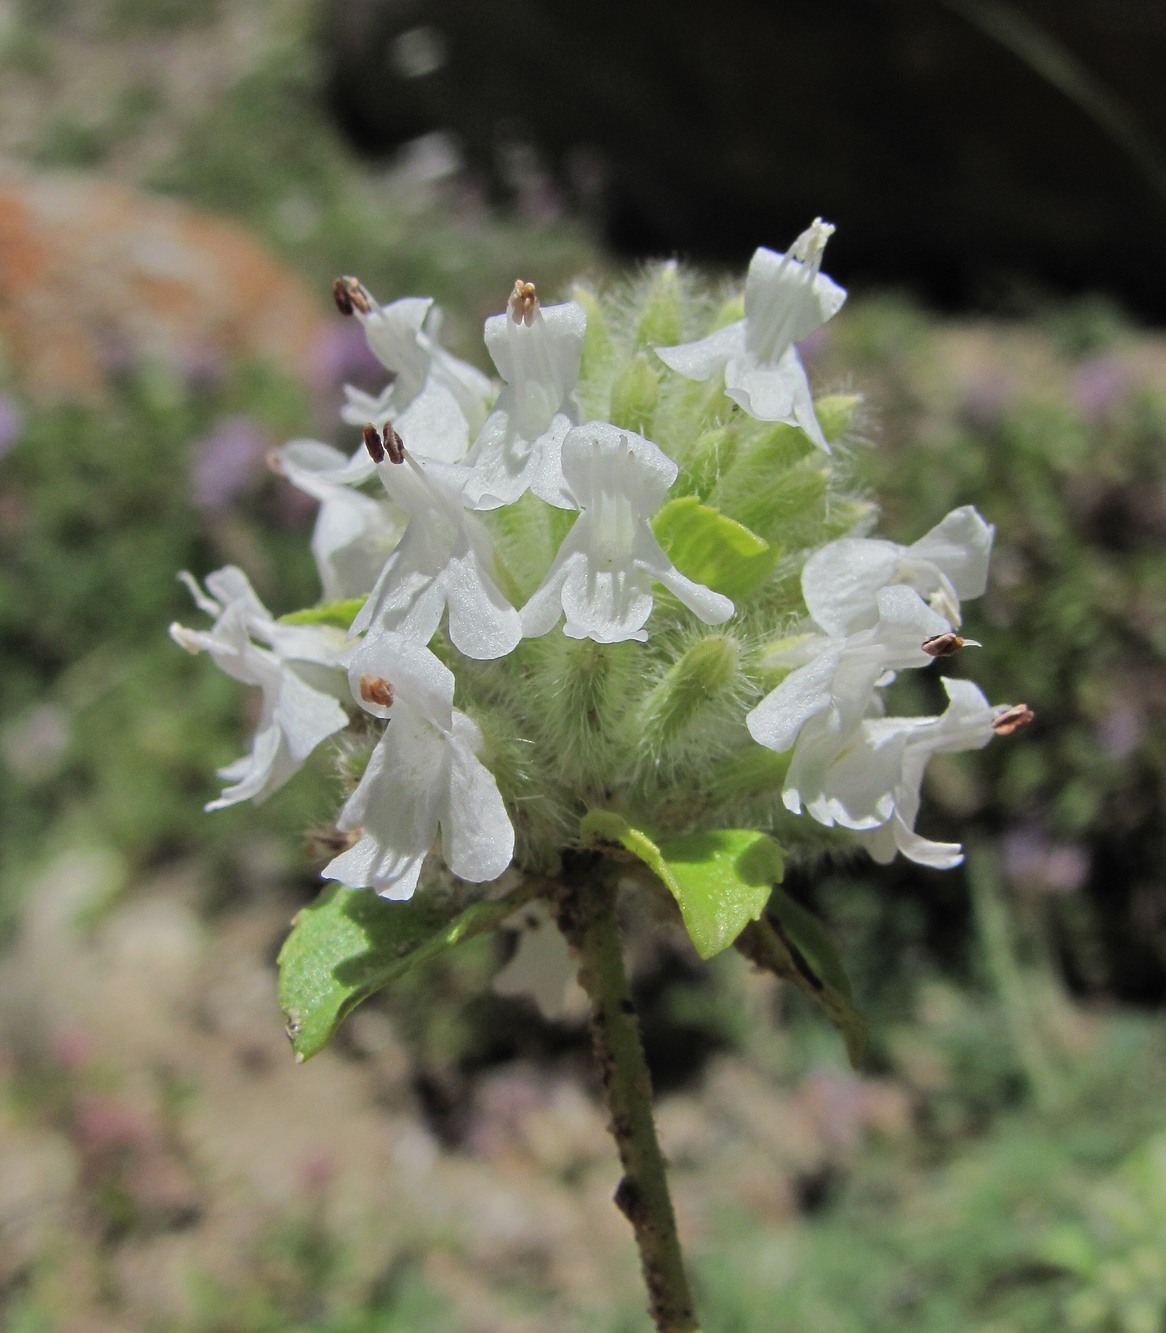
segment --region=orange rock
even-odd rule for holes
[[[314,354],[326,329],[324,307],[297,278],[288,273],[240,226],[179,204],[81,176],[0,177],[0,365],[6,365],[14,382],[32,396],[47,399],[101,395],[113,370],[140,361],[157,361],[183,372],[244,359],[267,360],[296,377],[312,376]]]

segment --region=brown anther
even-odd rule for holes
[[[540,307],[535,285],[531,282],[517,279],[508,301],[508,310],[515,323],[525,323],[528,327],[532,325]]]
[[[995,733],[1002,736],[1009,736],[1019,729],[1031,723],[1036,715],[1026,704],[1017,704],[1000,713],[993,721],[992,726]]]
[[[363,428],[363,441],[368,452],[376,464],[380,464],[385,459],[385,449],[380,435],[374,425],[370,423]]]
[[[944,658],[953,656],[970,642],[954,632],[949,631],[931,636],[920,645],[925,653],[934,658]]]
[[[364,702],[378,705],[387,708],[392,706],[394,698],[392,687],[389,682],[382,677],[365,673],[361,675],[360,686],[360,696]]]
[[[382,429],[382,438],[383,450],[391,463],[398,464],[404,462],[405,450],[403,441],[390,423],[386,422]]]
[[[336,279],[333,285],[333,295],[335,303],[340,313],[345,316],[351,316],[357,312],[368,314],[372,308],[369,295],[357,278],[349,276],[344,276]]]

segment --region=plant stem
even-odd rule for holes
[[[623,959],[616,910],[616,885],[594,857],[582,857],[558,885],[550,902],[559,927],[580,961],[579,981],[590,997],[592,1049],[610,1114],[609,1127],[618,1149],[624,1174],[613,1198],[634,1229],[653,1320],[659,1333],[700,1333],[681,1253],[665,1165],[653,1118],[651,1082]]]
[[[1011,917],[1004,895],[999,860],[994,851],[987,843],[969,843],[967,850],[967,877],[976,927],[989,976],[996,990],[1017,1058],[1039,1108],[1047,1111],[1058,1103],[1061,1089],[1057,1070],[1048,1052],[1033,1011],[1033,1006],[1023,969],[1017,954]]]

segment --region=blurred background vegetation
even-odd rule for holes
[[[419,0],[8,0],[0,14],[0,1321],[13,1330],[314,1331],[640,1329],[645,1317],[578,1014],[551,1020],[489,986],[504,959],[489,941],[368,1006],[320,1060],[295,1070],[280,1034],[272,960],[292,913],[317,890],[309,839],[337,796],[326,762],[262,806],[203,815],[215,768],[241,751],[254,700],[164,635],[189,606],[174,573],[239,561],[276,611],[313,601],[309,508],[264,467],[267,449],[297,435],[336,440],[339,384],[375,375],[359,340],[326,309],[331,277],[354,271],[382,298],[431,293],[447,309],[446,342],[481,365],[480,326],[520,273],[551,293],[651,252],[742,264],[757,242],[781,247],[817,212],[840,224],[828,266],[853,299],[805,355],[815,387],[863,394],[858,469],[884,509],[881,534],[909,543],[957,504],[975,503],[999,530],[991,584],[966,626],[984,644],[968,667],[992,700],[1031,704],[1038,722],[1020,737],[932,765],[923,829],[969,846],[960,872],[829,864],[794,874],[791,890],[829,919],[874,1033],[868,1069],[855,1076],[820,1018],[730,958],[702,968],[681,941],[636,943],[636,974],[681,1214],[710,1331],[1068,1329],[1152,1333],[1166,1326],[1163,1220],[1166,944],[1166,340],[1138,322],[1164,315],[1158,84],[1166,27],[1157,6],[906,4],[693,8],[626,7],[617,25],[531,1],[501,8]],[[903,710],[936,706],[935,680],[902,693]]]

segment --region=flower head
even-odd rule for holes
[[[799,426],[820,449],[830,451],[815,414],[811,391],[795,345],[836,314],[845,300],[847,292],[820,272],[822,253],[835,227],[817,218],[784,255],[759,247],[750,264],[745,287],[745,318],[695,342],[655,350],[672,370],[690,379],[703,380],[724,371],[726,395],[758,420],[785,422]]]
[[[932,659],[920,644],[948,627],[946,622],[926,606],[910,588],[894,586],[881,589],[876,598],[878,617],[875,626],[844,637],[817,637],[801,644],[802,657],[812,652],[812,659],[793,671],[746,716],[746,725],[755,741],[779,753],[795,748],[782,796],[786,807],[798,814],[805,803],[811,815],[826,824],[835,821],[826,796],[826,773],[873,708],[879,708],[874,691],[898,669],[927,665]]]
[[[578,410],[572,397],[580,367],[586,323],[585,311],[576,301],[546,308],[539,305],[533,284],[518,281],[511,295],[507,312],[487,319],[484,339],[505,386],[464,462],[473,469],[466,488],[474,508],[490,509],[514,502],[528,489],[549,502],[569,507],[563,493],[560,449],[565,434],[578,419]]]
[[[294,440],[272,454],[272,463],[295,487],[321,502],[311,542],[325,600],[362,597],[374,583],[387,558],[399,541],[407,520],[401,510],[385,500],[376,500],[338,479],[346,475],[348,461],[340,451],[313,440]]]
[[[397,463],[386,457],[376,468],[395,507],[406,515],[408,525],[399,545],[388,558],[365,605],[352,625],[354,632],[396,632],[427,645],[448,607],[450,639],[458,650],[471,658],[488,659],[506,655],[523,637],[518,613],[497,587],[494,576],[494,556],[490,538],[480,521],[465,509],[463,470],[431,462],[425,465],[404,452]]]
[[[827,779],[836,807],[849,815],[849,827],[861,829],[860,840],[876,861],[889,862],[898,851],[914,862],[940,869],[952,868],[964,859],[960,844],[931,842],[914,831],[920,805],[920,790],[926,765],[933,755],[983,748],[997,732],[996,720],[1011,711],[1007,705],[993,707],[973,682],[945,677],[943,682],[950,704],[939,717],[874,719],[865,723],[855,745],[836,761]]]
[[[569,431],[562,445],[563,474],[574,507],[581,511],[545,578],[521,612],[524,632],[533,638],[548,632],[565,612],[567,636],[606,642],[648,638],[643,627],[654,606],[650,583],[656,579],[707,624],[720,624],[734,612],[731,600],[687,578],[675,568],[653,534],[650,523],[679,470],[656,445],[641,436],[603,422],[592,422]]]
[[[250,752],[218,773],[232,784],[207,809],[218,809],[250,798],[260,802],[285,783],[301,766],[318,744],[346,726],[349,720],[336,695],[320,684],[336,684],[338,694],[344,680],[338,662],[345,643],[343,634],[329,627],[281,625],[272,619],[241,570],[231,565],[207,576],[205,593],[189,575],[181,575],[201,609],[216,618],[210,631],[194,631],[174,623],[169,630],[173,639],[190,653],[208,652],[223,671],[244,683],[262,688],[262,713]]]
[[[371,420],[379,427],[391,420],[421,456],[455,463],[465,454],[470,439],[481,423],[491,388],[488,378],[475,368],[441,348],[437,341],[441,315],[430,298],[404,298],[382,307],[355,278],[339,279],[336,288],[338,307],[360,320],[371,350],[394,377],[382,394],[373,397],[347,385],[342,419],[357,426]],[[359,453],[352,458],[355,470],[365,477],[372,473],[366,457]]]
[[[802,577],[803,594],[811,617],[830,635],[845,635],[874,624],[878,617],[877,592],[885,586],[901,584],[912,588],[955,628],[961,624],[961,599],[977,598],[984,592],[994,529],[970,505],[952,511],[922,538],[908,547],[878,539],[842,538],[819,549],[807,560]]]
[[[357,787],[341,811],[336,827],[343,831],[360,831],[357,842],[326,865],[323,875],[353,887],[370,887],[392,900],[412,897],[425,859],[440,832],[442,855],[452,873],[473,883],[495,879],[509,867],[514,845],[513,829],[494,778],[477,758],[482,736],[473,721],[453,707],[454,676],[427,648],[398,634],[386,633],[364,641],[349,657],[351,693],[364,710],[388,722]]]

